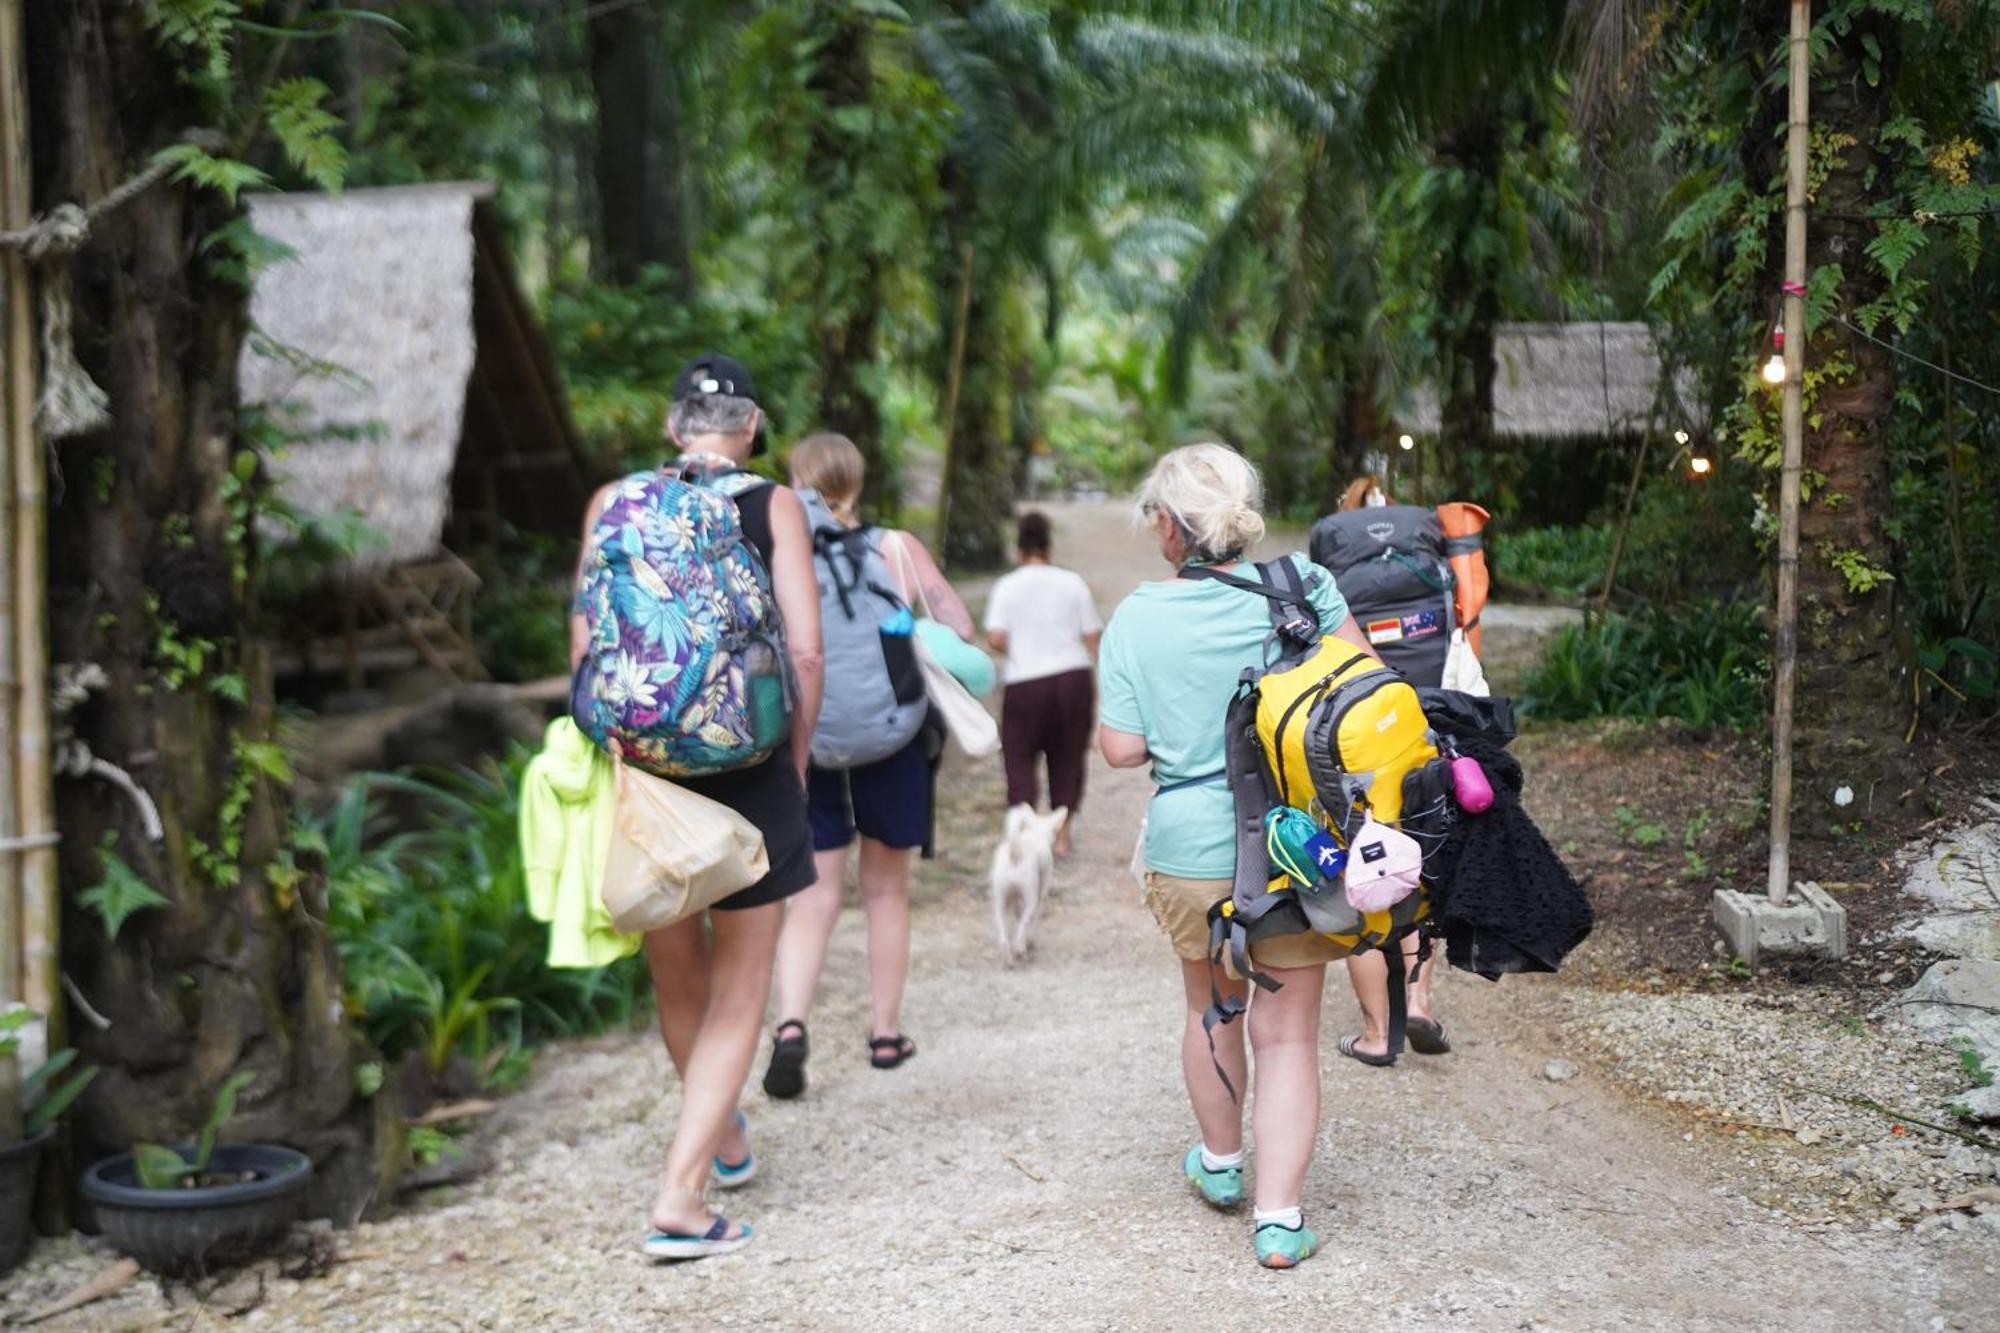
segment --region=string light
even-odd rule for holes
[[[1687,431],[1683,429],[1677,429],[1674,434],[1674,439],[1677,444],[1683,447],[1689,445],[1691,438]]]
[[[1762,378],[1769,384],[1779,385],[1785,382],[1787,371],[1784,350],[1785,331],[1782,322],[1774,325],[1772,336],[1773,351],[1770,357],[1764,364],[1761,371]]]
[[[1410,434],[1405,433],[1400,436],[1398,442],[1401,449],[1405,451],[1409,451],[1415,448],[1415,442],[1413,438]]]
[[[1690,458],[1690,469],[1697,475],[1706,475],[1711,471],[1712,465],[1711,460],[1705,457],[1696,455]]]

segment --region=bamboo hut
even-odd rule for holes
[[[1641,322],[1573,322],[1565,323],[1504,323],[1495,328],[1494,435],[1511,443],[1510,453],[1522,472],[1511,488],[1553,509],[1548,514],[1516,513],[1524,521],[1572,521],[1616,486],[1632,446],[1650,431],[1666,433],[1678,428],[1704,434],[1694,374],[1683,370],[1663,385],[1661,358],[1651,330]],[[1440,428],[1440,401],[1434,385],[1423,382],[1411,392],[1408,409],[1397,414],[1401,428],[1420,438],[1435,436]]]
[[[1639,322],[1575,322],[1571,323],[1503,323],[1495,329],[1494,425],[1497,436],[1516,439],[1617,438],[1642,434],[1660,404],[1660,359],[1651,329]],[[1440,423],[1439,399],[1433,386],[1427,383],[1417,387],[1403,424],[1416,433],[1436,433]],[[1692,381],[1678,376],[1660,415],[1662,424],[1685,411],[1677,401],[1692,394]]]
[[[414,658],[453,678],[482,675],[470,641],[470,605],[478,580],[462,557],[513,530],[566,536],[574,531],[589,495],[588,477],[551,353],[519,290],[485,183],[252,196],[249,206],[254,231],[292,252],[257,276],[251,309],[254,330],[238,366],[243,398],[288,441],[266,455],[280,497],[302,518],[361,527],[357,546],[327,576],[334,595],[298,599],[304,622],[276,654],[280,670],[316,671],[337,657],[352,685],[369,666],[407,665]]]

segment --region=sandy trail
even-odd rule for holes
[[[1002,967],[979,884],[1001,802],[997,777],[958,766],[940,822],[952,853],[922,875],[906,1026],[922,1045],[916,1061],[890,1075],[866,1068],[863,933],[858,911],[842,919],[813,1026],[812,1088],[799,1103],[768,1105],[754,1085],[746,1103],[763,1176],[724,1204],[759,1232],[741,1256],[672,1268],[647,1262],[635,1246],[679,1094],[656,1040],[636,1035],[556,1050],[492,1126],[496,1170],[465,1190],[354,1234],[330,1280],[277,1286],[252,1320],[281,1328],[1186,1329],[1337,1326],[1348,1329],[1910,1329],[1990,1327],[1995,1248],[1985,1241],[1926,1247],[1904,1232],[1807,1231],[1748,1202],[1677,1124],[1613,1091],[1591,1073],[1557,1085],[1536,1076],[1560,1047],[1544,1003],[1555,980],[1442,978],[1439,993],[1458,1053],[1372,1070],[1332,1055],[1332,1037],[1357,1021],[1342,975],[1329,977],[1324,1122],[1305,1204],[1326,1251],[1291,1274],[1266,1273],[1252,1265],[1248,1217],[1215,1214],[1193,1198],[1176,1167],[1194,1132],[1178,1080],[1178,974],[1125,869],[1147,782],[1096,767],[1078,846],[1026,966]],[[1107,511],[1060,508],[1059,557],[1089,570],[1106,610],[1153,566]],[[101,1312],[67,1328],[106,1328]]]

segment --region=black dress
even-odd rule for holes
[[[712,910],[740,910],[778,902],[812,885],[816,879],[805,794],[788,740],[763,762],[752,767],[703,777],[678,779],[679,784],[734,809],[763,833],[770,868],[763,879],[715,903]],[[744,493],[735,499],[746,538],[762,557],[767,568],[771,565],[773,544],[769,512],[776,486],[764,485]]]

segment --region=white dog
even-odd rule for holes
[[[1031,927],[1054,871],[1054,839],[1069,815],[1065,807],[1040,816],[1031,805],[1019,804],[1007,811],[1002,838],[994,850],[990,871],[990,887],[996,928],[1003,952],[1011,962],[1023,961],[1029,949]],[[1018,902],[1018,915],[1011,920]]]

